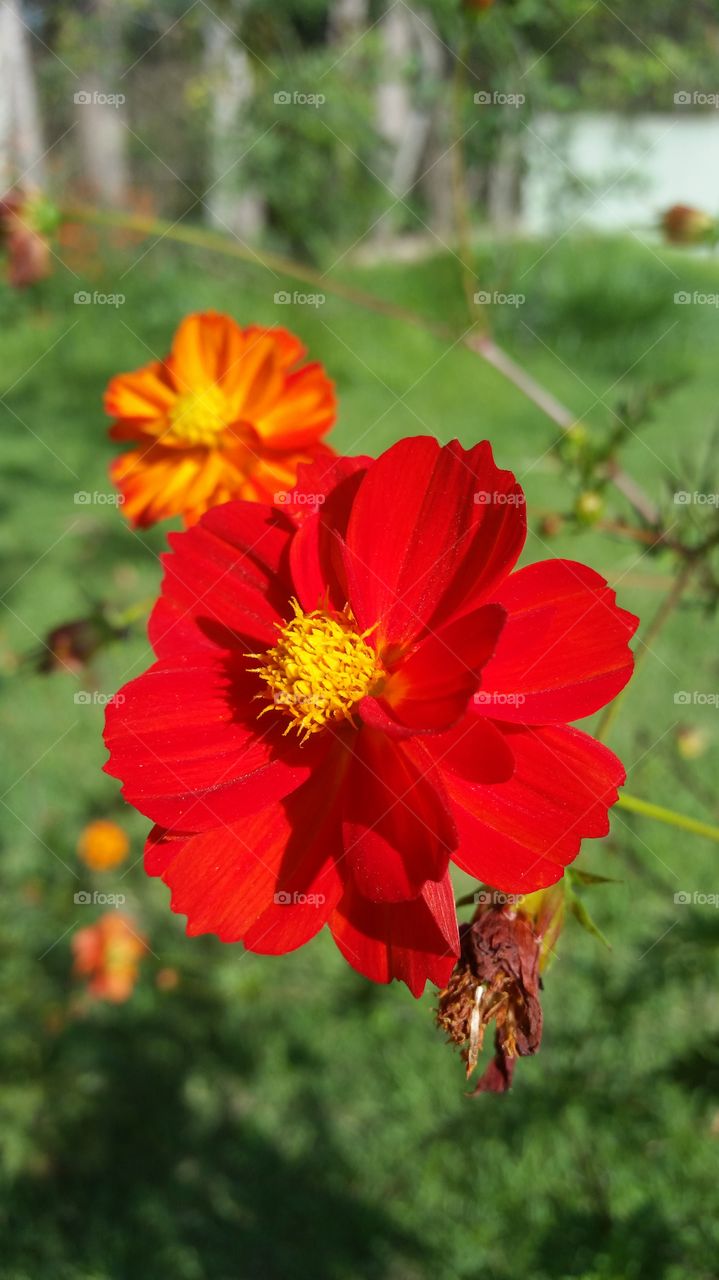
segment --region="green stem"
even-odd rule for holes
[[[664,823],[670,826],[701,836],[719,843],[719,827],[698,820],[676,812],[666,807],[642,799],[622,791],[619,797],[618,807]]]
[[[148,596],[118,612],[112,612],[109,620],[113,627],[121,630],[146,617],[156,602],[157,596]]]

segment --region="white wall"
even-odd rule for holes
[[[537,235],[575,225],[577,229],[626,230],[641,232],[655,226],[659,214],[673,203],[685,203],[719,214],[719,110],[702,110],[689,106],[672,113],[627,117],[611,114],[579,114],[567,117],[545,115],[532,120],[524,136],[527,171],[522,185],[520,230]]]

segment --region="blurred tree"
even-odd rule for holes
[[[204,60],[209,98],[208,136],[209,184],[204,202],[210,224],[233,232],[243,239],[256,240],[263,229],[265,218],[264,202],[259,192],[248,183],[243,159],[254,140],[248,124],[248,115],[255,90],[252,60],[245,46],[222,17],[206,6],[202,16],[204,47]],[[244,0],[235,7],[234,21],[240,24],[247,8]]]
[[[341,45],[355,42],[367,26],[369,14],[369,0],[331,0],[329,9],[327,30],[329,42]]]
[[[117,99],[120,80],[125,68],[123,64],[124,29],[126,4],[111,0],[86,0],[87,15],[78,34],[86,49],[88,33],[92,32],[92,58],[85,60],[80,92],[75,94],[83,187],[90,197],[105,206],[122,207],[126,202],[130,183],[127,150],[127,129]]]
[[[380,23],[381,43],[380,81],[377,94],[378,131],[391,147],[387,186],[398,199],[406,197],[419,177],[431,139],[436,144],[436,129],[439,107],[426,92],[428,85],[441,81],[445,64],[444,51],[429,13],[423,15],[402,4],[390,3]],[[447,203],[448,187],[443,165],[434,164],[427,185],[434,225],[446,229],[449,214]],[[384,242],[398,222],[398,215],[392,210],[378,223],[377,238]]]
[[[27,30],[18,0],[4,0],[0,7],[0,188],[5,189],[23,176],[32,185],[42,186],[44,149],[37,102],[33,69],[28,45]]]

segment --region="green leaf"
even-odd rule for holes
[[[581,926],[589,933],[598,939],[608,950],[612,949],[610,943],[591,917],[584,903],[576,896],[571,891],[568,897],[568,906],[572,914]]]

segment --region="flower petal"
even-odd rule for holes
[[[457,776],[470,786],[509,781],[514,772],[515,764],[510,739],[490,720],[478,717],[470,711],[458,722],[445,732],[426,738],[425,744],[441,773],[448,772]]]
[[[394,979],[405,982],[414,997],[420,997],[428,980],[441,988],[446,985],[459,953],[459,942],[452,884],[448,872],[439,883],[428,882],[418,897],[402,903],[379,903],[369,901],[353,889],[348,889],[340,901],[329,922],[335,942],[350,965],[375,983],[388,983]]]
[[[259,406],[250,415],[259,435],[265,445],[273,449],[300,449],[315,441],[333,425],[337,414],[337,404],[333,384],[326,374],[321,364],[313,362],[284,377],[280,395],[268,396],[265,404]]]
[[[169,364],[179,394],[203,389],[212,383],[231,386],[238,373],[245,351],[245,343],[242,330],[232,317],[212,311],[188,315],[181,323],[174,336]]]
[[[430,437],[417,437],[400,441],[369,466],[354,501],[347,533],[347,569],[350,603],[362,631],[378,623],[376,644],[408,645],[427,627],[436,630],[456,617],[471,612],[512,568],[524,542],[526,527],[523,494],[512,473],[497,469],[487,441],[466,452],[456,441],[442,448]]]
[[[620,761],[604,745],[576,729],[564,726],[532,728],[499,725],[516,762],[511,779],[494,785],[473,785],[446,771],[443,782],[451,799],[460,839],[459,848],[451,857],[463,871],[504,892],[527,893],[555,882],[578,853],[582,838],[604,836],[609,830],[608,810],[615,802],[626,775]]]
[[[304,608],[310,611],[326,603],[339,610],[347,604],[348,590],[344,576],[342,539],[345,534],[355,495],[370,460],[362,458],[337,458],[330,463],[322,462],[310,467],[301,467],[290,507],[289,513],[299,525],[291,546],[291,569],[297,597]]]
[[[377,701],[388,714],[390,720],[415,732],[443,730],[455,723],[463,714],[478,685],[482,669],[495,650],[506,616],[502,607],[489,605],[427,636],[409,657],[400,661],[389,677]],[[360,706],[360,712],[367,719],[367,703],[374,700],[367,699]]]
[[[611,700],[625,686],[633,671],[633,654],[627,645],[639,620],[616,605],[616,597],[603,578],[585,565],[565,560],[537,562],[512,574],[493,596],[507,610],[507,621],[494,655],[482,672],[479,709],[494,718],[528,724],[564,722],[590,715]]]
[[[281,805],[271,803],[242,821],[177,840],[160,831],[150,838],[145,863],[150,874],[160,874],[172,891],[172,910],[187,916],[187,933],[192,936],[210,932],[227,942],[243,941],[247,949],[265,954],[279,954],[296,949],[315,935],[327,920],[342,893],[342,884],[334,855],[339,851],[338,814],[336,805],[320,806],[332,781],[324,769]]]
[[[396,901],[416,896],[426,880],[440,880],[445,874],[450,854],[456,843],[456,831],[430,756],[415,742],[410,753],[403,743],[365,726],[354,739],[352,760],[345,789],[343,832],[344,854],[358,890],[371,901]]]
[[[111,757],[105,771],[123,780],[123,793],[128,802],[161,825],[183,831],[197,831],[233,821],[287,794],[303,782],[326,749],[326,742],[309,743],[303,750],[297,741],[283,738],[281,718],[267,717],[258,728],[251,699],[260,682],[246,670],[246,660],[199,650],[183,663],[173,658],[159,662],[125,687],[107,707],[105,742]]]
[[[104,409],[110,416],[129,421],[129,423],[116,424],[111,431],[112,438],[136,438],[139,425],[159,419],[163,420],[176,397],[176,391],[171,377],[165,364],[159,361],[154,361],[134,371],[115,375],[108,384],[104,397]]]
[[[165,571],[161,596],[150,619],[149,637],[158,657],[182,656],[196,647],[257,649],[271,646],[276,641],[276,625],[291,614],[289,599],[293,591],[285,570],[292,530],[281,512],[260,504],[236,502],[213,509],[188,531],[169,535],[172,552],[162,557]]]
[[[122,495],[121,513],[134,527],[147,527],[162,519],[181,514],[189,524],[217,502],[226,501],[236,476],[221,453],[196,448],[181,450],[153,441],[119,456],[110,464],[110,477]]]
[[[332,513],[330,523],[344,536],[355,492],[363,474],[372,461],[368,456],[346,457],[329,452],[326,456],[318,456],[310,463],[302,465],[298,468],[294,492],[288,495],[288,512],[299,525],[323,508],[322,514],[328,515],[324,508],[329,501]],[[345,484],[351,477],[356,478],[353,486]]]

